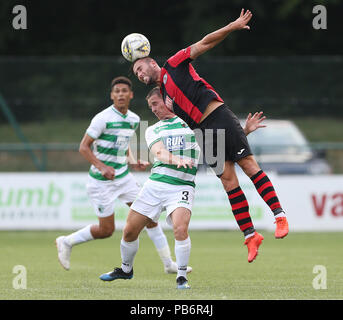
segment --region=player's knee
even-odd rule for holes
[[[137,233],[134,229],[129,226],[125,226],[124,230],[123,231],[123,237],[124,241],[129,242],[135,241],[138,238]]]
[[[176,240],[185,240],[188,236],[188,226],[186,224],[182,224],[180,225],[174,226],[173,230],[174,232],[174,236]]]
[[[100,228],[100,234],[101,238],[107,238],[111,236],[112,236],[113,233],[115,229],[114,224],[113,226],[109,226],[103,227]]]

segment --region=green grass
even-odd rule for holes
[[[262,232],[265,238],[256,261],[250,264],[247,261],[247,250],[243,243],[242,235],[237,231],[191,231],[192,249],[190,261],[193,271],[188,277],[192,289],[180,292],[175,289],[175,275],[164,274],[162,264],[152,243],[144,231],[140,238],[140,248],[135,260],[133,280],[119,280],[112,282],[103,282],[97,277],[102,273],[110,271],[114,266],[120,266],[120,251],[119,247],[121,232],[117,230],[111,238],[93,241],[74,247],[71,262],[71,270],[66,271],[59,265],[54,241],[57,236],[66,233],[61,231],[23,231],[19,232],[1,231],[0,236],[1,249],[0,270],[0,300],[37,299],[73,299],[160,300],[184,300],[193,299],[197,300],[258,299],[298,299],[343,299],[343,259],[342,254],[343,233],[290,233],[288,237],[282,240],[275,240],[272,233]],[[311,284],[316,275],[312,272],[315,265],[324,265],[327,270],[327,289],[315,290]],[[14,289],[12,283],[16,275],[12,272],[14,265],[24,265],[27,271],[27,289]],[[173,234],[168,230],[166,233],[173,253]]]

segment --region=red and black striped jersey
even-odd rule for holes
[[[166,104],[168,106],[167,100],[172,101],[172,111],[189,125],[190,128],[194,129],[199,122],[208,104],[213,100],[223,101],[219,95],[215,91],[211,85],[198,75],[191,63],[193,61],[190,57],[190,46],[185,49],[182,49],[166,61],[161,70],[161,76],[160,80],[161,86],[161,93]]]

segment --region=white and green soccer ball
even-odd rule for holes
[[[133,62],[138,59],[141,58],[148,56],[150,53],[150,43],[148,39],[143,35],[138,33],[134,33],[127,35],[123,40],[121,46],[121,50],[123,57],[127,60],[131,62]]]

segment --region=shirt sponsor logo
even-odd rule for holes
[[[185,140],[184,136],[168,136],[164,138],[165,145],[168,150],[168,151],[184,149],[185,147]]]
[[[124,149],[128,147],[129,143],[129,141],[130,137],[126,136],[118,136],[117,140],[114,143],[114,148],[117,149]]]

